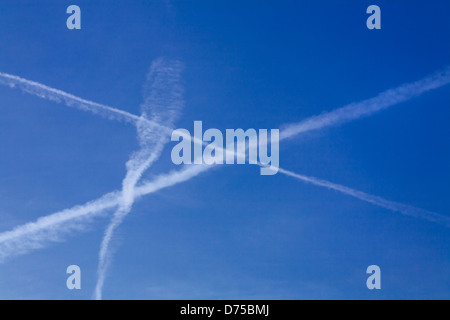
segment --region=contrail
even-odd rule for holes
[[[385,91],[373,98],[350,104],[330,112],[325,112],[321,114],[304,120],[294,124],[285,125],[280,135],[280,140],[287,139],[304,132],[321,129],[327,127],[338,125],[369,115],[418,96],[424,93],[441,87],[450,83],[450,65],[443,69],[421,80],[415,82],[402,85],[396,88]]]
[[[385,91],[372,98],[355,103],[352,103],[338,109],[308,118],[302,121],[296,123],[283,125],[283,129],[280,133],[280,140],[291,138],[301,133],[321,129],[325,127],[334,126],[360,118],[374,113],[411,99],[431,90],[437,89],[450,83],[450,66],[447,66],[431,75],[416,82],[404,84],[396,88]],[[40,83],[22,78],[18,76],[0,72],[0,83],[12,87],[10,88],[18,87],[23,91],[58,103],[63,102],[68,106],[74,107],[97,114],[101,115],[109,119],[118,120],[122,120],[136,125],[138,121],[146,121],[150,125],[170,135],[172,133],[172,129],[160,124],[159,122],[148,119],[143,120],[138,116],[122,110],[83,99],[73,95],[57,89],[49,87]],[[194,137],[188,137],[181,133],[185,138],[189,138],[195,143],[204,143],[203,141],[199,141]]]
[[[0,84],[8,86],[12,88],[18,88],[25,92],[53,102],[62,103],[70,107],[74,107],[81,110],[90,112],[94,114],[99,115],[110,120],[123,121],[137,126],[138,123],[149,128],[153,128],[155,132],[159,131],[169,136],[172,134],[173,128],[160,123],[165,123],[164,119],[173,115],[175,111],[171,106],[161,118],[162,114],[156,115],[152,118],[142,117],[136,115],[116,108],[84,99],[58,89],[53,88],[40,83],[22,78],[18,76],[0,72]],[[179,133],[185,138],[190,138],[194,143],[207,144],[207,143],[185,134]],[[156,97],[157,93],[150,88],[144,88],[147,94],[152,94]],[[164,87],[158,85],[158,89],[162,92],[166,92]],[[156,107],[162,110],[158,101],[154,101]]]
[[[127,169],[127,173],[122,183],[122,193],[118,208],[115,212],[113,217],[104,234],[101,245],[99,255],[98,278],[95,293],[95,298],[100,301],[102,297],[102,290],[109,262],[108,256],[109,246],[115,230],[122,222],[131,210],[135,197],[135,187],[142,175],[151,165],[155,161],[159,158],[164,146],[169,140],[169,136],[151,126],[144,120],[148,117],[168,128],[172,127],[175,120],[178,116],[183,104],[182,97],[182,90],[180,84],[181,63],[177,61],[166,61],[163,59],[158,59],[152,63],[144,90],[144,94],[145,100],[141,107],[143,114],[137,125],[138,137],[141,149],[132,154],[126,165]]]
[[[82,231],[82,227],[94,218],[104,215],[107,210],[115,208],[119,205],[121,198],[121,194],[118,190],[107,194],[97,199],[81,205],[39,218],[35,222],[31,222],[18,226],[12,230],[0,233],[0,262],[4,262],[7,258],[18,255],[24,254],[32,250],[42,248],[49,242],[63,241],[61,235],[73,231]],[[144,196],[172,186],[190,179],[211,168],[211,166],[205,165],[186,165],[182,169],[159,175],[153,180],[136,187],[134,194],[136,200]]]
[[[279,168],[279,172],[305,182],[318,186],[324,187],[328,189],[334,190],[353,197],[380,207],[387,209],[391,211],[418,218],[445,225],[445,226],[450,227],[450,217],[442,215],[436,213],[411,206],[400,203],[387,200],[380,197],[376,196],[341,185],[324,180],[299,174]]]
[[[12,88],[18,88],[25,92],[39,97],[45,99],[59,103],[63,103],[68,106],[77,108],[85,111],[89,111],[107,118],[111,120],[116,120],[123,121],[135,124],[139,119],[139,117],[135,115],[125,111],[101,104],[86,100],[60,90],[44,85],[40,83],[22,78],[18,76],[0,72],[0,84],[6,85]]]
[[[294,125],[290,125],[280,132],[280,139],[285,139],[310,130],[316,130],[348,121],[370,114],[398,103],[406,101],[407,97],[412,98],[432,89],[436,89],[449,83],[449,67],[431,76],[411,84],[406,84],[394,89],[383,92],[376,97],[359,103],[355,103],[342,108],[307,119]],[[119,192],[113,192],[104,197],[109,198],[105,202],[103,197],[83,205],[62,211],[39,219],[35,222],[28,223],[6,232],[0,233],[0,259],[13,255],[18,252],[24,253],[33,248],[33,242],[38,247],[50,240],[45,231],[51,229],[52,236],[56,238],[61,224],[85,218],[91,218],[98,215],[104,210],[116,207],[119,203]],[[159,176],[151,182],[147,182],[135,188],[135,198],[143,196],[188,180],[216,166],[209,165],[188,165],[179,170]],[[136,122],[140,117],[132,115]],[[385,208],[391,210],[392,207],[386,204]],[[410,92],[415,87],[418,93]],[[378,102],[382,107],[375,107]],[[371,110],[364,113],[364,108]],[[391,102],[387,103],[389,96]],[[284,169],[279,170],[285,174]],[[349,111],[349,115],[344,114]]]
[[[0,262],[3,262],[7,257],[24,254],[34,249],[42,248],[50,241],[61,241],[61,235],[75,230],[81,230],[82,223],[85,223],[99,216],[107,210],[118,205],[118,200],[119,192],[111,192],[93,201],[40,218],[33,222],[27,223],[5,232],[0,233]]]
[[[6,258],[27,253],[31,250],[41,248],[50,241],[62,241],[60,234],[69,231],[63,228],[70,228],[78,222],[87,222],[99,216],[107,210],[118,206],[120,197],[120,192],[116,191],[108,194],[96,200],[40,218],[35,222],[31,222],[20,226],[10,231],[4,232],[0,234],[0,262],[4,262]],[[306,182],[338,191],[351,195],[359,199],[398,213],[402,209],[404,214],[425,219],[430,221],[447,223],[448,218],[435,213],[398,203],[390,201],[352,189],[326,181],[297,174],[280,168],[279,172],[286,175],[297,178]],[[204,165],[187,165],[179,170],[157,176],[153,181],[145,183],[135,189],[135,200],[147,195],[189,180],[207,171],[212,168],[218,168],[218,166]],[[376,199],[379,200],[377,204],[372,201]],[[417,213],[425,213],[422,217]]]

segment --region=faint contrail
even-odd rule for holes
[[[150,166],[153,162],[159,158],[164,146],[169,140],[169,136],[149,125],[145,119],[149,118],[168,128],[172,127],[176,117],[178,116],[183,104],[182,97],[182,90],[180,84],[181,63],[177,61],[167,61],[163,59],[159,59],[153,62],[147,77],[147,82],[144,88],[144,102],[141,107],[143,114],[137,126],[138,136],[141,149],[133,153],[126,165],[127,169],[127,173],[122,183],[122,193],[118,207],[104,234],[101,245],[99,255],[98,278],[95,293],[95,298],[99,301],[102,297],[102,290],[107,270],[109,263],[108,254],[110,242],[115,230],[130,211],[133,205],[135,197],[135,187],[142,175]]]
[[[438,88],[449,83],[449,67],[431,76],[411,84],[407,84],[384,92],[373,98],[360,103],[355,103],[342,108],[307,119],[294,125],[290,125],[280,132],[280,139],[285,139],[301,133],[343,123],[391,106],[397,103],[405,101],[429,90]],[[33,249],[33,242],[38,247],[50,239],[58,236],[59,226],[63,223],[96,216],[105,209],[116,207],[119,202],[119,192],[107,194],[108,201],[103,201],[103,197],[97,200],[90,202],[83,206],[79,206],[56,213],[39,219],[35,222],[28,223],[6,232],[0,233],[0,260],[17,252],[26,251]],[[188,180],[216,166],[206,165],[188,165],[177,171],[159,176],[151,182],[147,182],[135,189],[135,196],[139,197]],[[138,116],[132,115],[131,119],[139,120]],[[47,230],[51,231],[51,237],[46,234]],[[410,92],[415,87],[418,93]],[[384,208],[392,210],[387,204]],[[380,107],[376,107],[376,103],[380,103]],[[368,108],[368,112],[364,112],[364,108]],[[398,98],[394,97],[397,92]],[[349,115],[344,114],[349,111]]]
[[[324,180],[299,174],[279,168],[279,172],[305,182],[337,191],[351,196],[364,201],[383,208],[406,215],[427,220],[433,222],[442,224],[448,227],[450,226],[450,217],[442,215],[436,213],[411,206],[400,203],[387,200],[380,197],[376,196],[341,185]]]

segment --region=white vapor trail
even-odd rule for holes
[[[153,128],[154,132],[159,131],[169,136],[172,134],[173,129],[165,125],[169,117],[174,116],[176,109],[167,109],[163,117],[161,112],[152,116],[154,118],[140,117],[134,114],[109,106],[90,101],[73,95],[64,91],[47,86],[40,83],[22,78],[18,76],[0,72],[0,84],[8,86],[12,88],[18,88],[25,92],[39,97],[45,99],[59,103],[63,103],[68,106],[77,108],[84,111],[88,111],[94,114],[99,115],[108,119],[122,121],[136,125],[144,126],[149,130]],[[190,138],[193,142],[203,144],[204,142],[198,140],[194,137],[180,133],[184,138]],[[144,89],[146,94],[153,94],[156,98],[158,93],[148,87]],[[162,92],[167,93],[165,88],[159,84],[154,84]],[[159,101],[154,101],[156,106],[162,111]]]
[[[135,124],[139,119],[139,117],[128,112],[87,100],[78,97],[60,90],[29,80],[10,74],[0,72],[0,84],[6,85],[12,88],[18,88],[25,92],[39,97],[45,99],[59,103],[63,103],[68,106],[91,112],[102,116],[112,120],[118,120],[128,122]]]
[[[284,140],[304,132],[321,129],[325,127],[333,126],[345,123],[374,113],[411,99],[431,90],[439,88],[450,83],[450,66],[447,67],[421,80],[415,82],[402,85],[399,87],[385,91],[375,97],[355,103],[350,104],[330,112],[325,112],[319,115],[309,118],[297,123],[285,125],[280,135],[280,140]]]
[[[80,223],[96,217],[105,210],[119,206],[124,193],[116,191],[83,205],[72,208],[41,218],[36,221],[22,225],[10,231],[0,233],[0,260],[15,254],[20,254],[42,246],[49,241],[60,240],[60,236],[72,222]],[[280,139],[286,139],[305,132],[343,123],[378,111],[415,97],[427,91],[438,88],[450,82],[449,69],[448,67],[442,71],[414,83],[403,85],[397,88],[386,91],[371,99],[349,105],[345,107],[310,118],[293,125],[288,126],[280,132]],[[342,186],[314,178],[299,175],[280,168],[279,172],[316,185],[339,191],[390,210],[423,218],[433,221],[442,221],[442,216],[433,213],[390,201]],[[206,165],[184,165],[180,170],[157,176],[153,181],[143,183],[134,189],[134,200],[143,196],[188,180],[216,166]],[[129,121],[137,124],[140,117],[130,114]],[[5,82],[1,80],[5,74],[0,73],[0,83]],[[50,96],[38,94],[39,96],[48,98]],[[24,82],[28,85],[35,82]],[[39,88],[43,87],[49,88],[39,84]],[[167,127],[159,126],[166,129],[171,130]]]
[[[97,217],[101,216],[106,210],[115,208],[119,205],[121,198],[121,193],[118,191],[114,191],[103,196],[93,201],[40,218],[34,222],[30,222],[19,226],[12,230],[0,233],[0,262],[4,262],[7,258],[18,255],[24,254],[32,250],[41,248],[51,241],[62,241],[61,235],[73,230],[82,231],[81,227],[86,223]],[[154,180],[142,184],[136,187],[134,194],[136,200],[144,196],[186,181],[211,168],[211,166],[203,165],[186,165],[182,169],[157,176]]]
[[[24,254],[34,249],[42,248],[50,241],[61,241],[61,235],[74,230],[80,230],[83,224],[101,215],[107,209],[113,208],[118,205],[119,192],[112,192],[103,196],[96,200],[40,218],[35,221],[21,225],[9,231],[0,233],[0,262],[4,262],[7,257]]]
[[[113,217],[104,234],[101,245],[99,256],[98,277],[95,292],[95,298],[100,301],[102,297],[102,289],[104,284],[106,273],[110,260],[108,256],[110,243],[115,230],[121,223],[131,210],[135,197],[135,188],[142,175],[151,165],[155,161],[159,158],[164,146],[169,140],[169,136],[151,126],[144,120],[148,117],[164,126],[168,128],[172,127],[174,121],[183,105],[180,81],[181,64],[177,61],[167,61],[163,59],[159,59],[153,62],[147,77],[147,82],[144,88],[144,94],[145,100],[141,107],[143,112],[142,119],[137,125],[138,136],[141,149],[132,154],[126,165],[127,169],[127,173],[122,183],[122,192],[118,208],[115,212]]]
[[[318,186],[324,187],[328,189],[334,190],[372,204],[389,210],[394,212],[398,212],[404,215],[412,216],[418,218],[424,219],[429,221],[442,224],[450,228],[450,217],[442,215],[436,213],[411,206],[400,203],[387,200],[380,197],[376,196],[341,185],[317,178],[299,174],[279,168],[279,172],[305,182]]]

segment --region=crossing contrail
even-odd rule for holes
[[[83,227],[88,223],[94,219],[105,215],[107,211],[115,208],[120,204],[121,192],[115,191],[103,196],[95,200],[39,218],[34,222],[30,222],[19,226],[9,231],[0,233],[0,262],[4,262],[7,258],[24,254],[32,250],[42,248],[50,242],[57,242],[63,240],[63,236],[71,231],[83,231]],[[212,168],[212,166],[202,165],[185,165],[182,169],[159,175],[150,182],[146,182],[136,187],[134,193],[136,200],[144,196],[186,181]]]
[[[49,241],[59,240],[60,234],[66,232],[66,228],[75,222],[80,223],[98,216],[106,210],[119,206],[121,193],[116,191],[81,206],[77,206],[39,219],[35,222],[31,222],[17,227],[13,230],[0,233],[0,260],[15,254],[21,254],[42,246]],[[354,103],[336,110],[306,119],[298,123],[286,126],[280,133],[280,139],[286,139],[305,132],[316,130],[354,120],[416,97],[428,91],[444,86],[450,82],[450,68],[448,67],[419,81],[388,90],[373,98],[358,103]],[[280,168],[279,172],[313,184],[342,192],[386,209],[433,221],[446,223],[447,218],[438,214],[393,202],[323,180],[300,175]],[[63,101],[69,106],[72,100],[84,105],[80,108],[95,112],[85,107],[102,106],[85,100],[41,84],[6,74],[0,72],[0,83],[6,84],[10,86],[19,86],[23,91],[37,95],[41,97],[59,102]],[[209,165],[189,165],[181,168],[180,170],[157,176],[153,181],[143,183],[135,188],[134,193],[135,199],[188,180],[216,166]],[[115,112],[120,110],[113,108],[113,114],[119,118],[136,124],[141,117],[125,112]],[[170,129],[156,123],[152,123],[160,128]],[[37,88],[41,89],[45,92],[39,92]],[[99,108],[111,111],[109,108]],[[64,100],[66,96],[71,98]]]
[[[178,116],[183,104],[182,97],[182,92],[180,81],[181,63],[178,61],[168,61],[160,58],[153,62],[147,78],[147,82],[144,88],[144,102],[141,107],[143,113],[142,117],[137,126],[138,138],[141,149],[133,153],[126,165],[127,169],[126,176],[122,183],[122,192],[118,207],[113,216],[110,223],[105,231],[101,244],[99,256],[98,277],[95,292],[95,298],[99,301],[102,297],[102,290],[104,283],[107,269],[110,262],[109,253],[109,248],[114,232],[119,226],[131,210],[135,197],[135,188],[142,175],[151,165],[155,161],[159,158],[164,146],[169,140],[169,136],[162,132],[158,131],[145,120],[148,117],[154,121],[158,122],[168,128],[172,127],[174,122]]]

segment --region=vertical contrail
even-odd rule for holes
[[[102,297],[102,290],[109,262],[108,256],[109,246],[115,230],[130,211],[136,198],[135,193],[135,188],[142,175],[160,155],[163,149],[164,144],[169,141],[169,137],[164,131],[162,132],[149,125],[145,119],[149,118],[163,126],[171,128],[183,105],[180,81],[181,64],[177,61],[166,61],[163,59],[157,59],[151,66],[144,89],[144,102],[141,107],[142,109],[142,120],[137,122],[137,129],[139,142],[141,149],[132,154],[126,165],[127,173],[122,183],[122,193],[120,198],[119,205],[113,217],[104,234],[100,249],[99,257],[98,278],[95,293],[95,298],[99,301]]]

